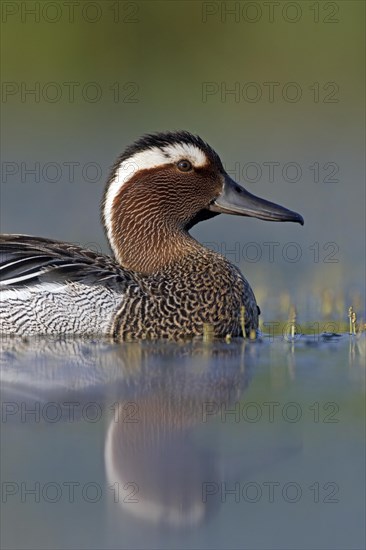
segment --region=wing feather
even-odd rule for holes
[[[104,286],[122,287],[133,280],[131,273],[124,269],[112,258],[72,244],[41,238],[37,238],[24,235],[0,235],[0,287],[4,288],[35,285],[45,282],[65,283],[69,281],[77,281],[86,284],[100,284]]]

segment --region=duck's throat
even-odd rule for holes
[[[172,228],[161,223],[159,227],[155,227],[146,225],[141,226],[131,223],[130,227],[126,227],[124,232],[122,227],[113,233],[111,245],[117,260],[121,265],[127,269],[138,272],[149,274],[162,271],[169,266],[185,257],[187,255],[204,248],[184,230]]]

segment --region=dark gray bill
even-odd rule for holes
[[[276,204],[258,197],[252,194],[247,191],[233,180],[226,174],[222,192],[218,198],[210,205],[209,209],[214,212],[253,217],[265,220],[274,221],[279,221],[283,222],[288,221],[304,224],[303,217],[299,214]]]

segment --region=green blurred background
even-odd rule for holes
[[[362,316],[365,279],[365,196],[364,41],[365,35],[364,2],[355,1],[319,2],[232,2],[167,1],[105,2],[2,2],[2,137],[1,232],[35,234],[109,251],[99,219],[99,205],[109,168],[124,147],[143,133],[169,129],[186,129],[203,137],[218,151],[228,171],[252,192],[302,213],[305,227],[223,216],[199,225],[192,231],[196,238],[221,251],[240,266],[254,288],[266,321],[294,302],[299,312],[299,319],[344,318],[351,301]],[[273,177],[269,177],[269,163],[275,163]],[[272,243],[273,258],[266,243]]]

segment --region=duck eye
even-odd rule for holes
[[[192,168],[192,166],[191,162],[185,159],[184,160],[180,160],[177,164],[178,169],[183,172],[186,172],[191,170]]]

